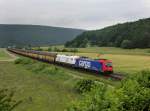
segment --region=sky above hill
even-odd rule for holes
[[[150,0],[0,0],[0,24],[26,24],[43,25],[47,25],[51,26],[79,28],[86,29],[97,29],[105,27],[111,25],[124,22],[137,20],[139,19],[146,18],[150,17]]]

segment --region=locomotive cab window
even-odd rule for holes
[[[108,67],[112,67],[112,63],[111,62],[107,62],[106,65]]]

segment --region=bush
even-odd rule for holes
[[[87,80],[83,79],[83,80],[78,81],[76,85],[75,86],[75,90],[79,93],[84,93],[90,91],[91,91],[91,89],[95,84],[96,83],[92,80]]]
[[[66,49],[62,49],[61,52],[68,52],[70,51]]]
[[[36,64],[32,64],[31,68],[29,65],[29,67],[33,72],[37,73],[43,70],[47,67],[47,65],[43,63],[34,63]]]
[[[78,52],[78,49],[74,49],[76,48],[72,49],[71,48],[70,52],[74,52],[74,53]]]
[[[19,58],[17,59],[16,59],[14,63],[17,64],[25,64],[23,65],[27,64],[31,64],[33,61],[31,59],[25,58]]]
[[[14,63],[16,64],[20,64],[22,61],[23,60],[19,58],[15,60]]]
[[[61,50],[56,47],[54,49],[55,52],[61,52]]]
[[[138,83],[139,83],[141,87],[143,87],[150,88],[150,71],[143,71],[139,74],[138,74],[137,78],[136,78]]]
[[[147,53],[150,53],[150,50],[148,50]]]
[[[57,67],[46,67],[46,68],[42,70],[42,73],[53,75],[62,73],[61,72],[60,69],[59,71]]]
[[[96,86],[92,87],[92,90],[83,94],[83,98],[79,101],[75,101],[71,106],[72,107],[68,108],[68,111],[110,111],[108,110],[110,107],[110,101],[109,101],[106,99],[107,95],[106,97],[107,88],[106,86],[101,84],[100,86],[100,84],[98,85],[99,84],[95,85]]]
[[[20,101],[16,101],[13,99],[14,93],[14,91],[10,91],[7,89],[0,89],[0,111],[11,111],[22,102]]]
[[[51,75],[55,74],[53,69],[50,67],[46,67],[46,68],[42,70],[42,73],[49,74],[53,74]]]
[[[35,50],[39,51],[43,51],[44,50],[40,47],[36,48]]]
[[[124,80],[119,88],[112,88],[114,89],[109,88],[108,89],[106,85],[95,84],[93,88],[87,88],[91,90],[84,93],[83,94],[83,98],[80,100],[75,101],[69,108],[68,111],[150,111],[150,71],[143,71],[139,73],[137,73],[137,74],[127,78],[128,79]],[[84,85],[82,86],[86,87],[86,85]],[[80,86],[80,85],[82,82],[78,85]],[[80,88],[81,87],[77,88],[80,89]],[[84,82],[82,83],[84,84]],[[82,90],[82,87],[81,88]]]
[[[49,46],[48,51],[51,52],[52,50],[51,46],[50,48]]]
[[[120,98],[119,99],[118,104],[118,106],[117,106],[119,111],[150,111],[150,89],[149,85],[150,81],[150,71],[143,71],[141,72],[136,75],[135,75],[122,83],[122,86],[117,90],[116,97]]]
[[[123,40],[121,44],[121,48],[128,49],[132,48],[132,44],[130,40]]]

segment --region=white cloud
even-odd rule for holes
[[[23,24],[31,24],[50,25],[54,26],[73,27],[78,28],[93,29],[100,28],[120,22],[130,21],[135,20],[142,18],[149,17],[150,15],[150,1],[148,0],[0,0],[0,23]]]

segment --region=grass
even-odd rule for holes
[[[73,88],[77,81],[84,78],[91,79],[96,79],[102,82],[107,83],[113,85],[117,85],[118,81],[114,82],[113,80],[109,80],[102,78],[98,76],[95,76],[71,69],[64,68],[59,66],[55,66],[51,64],[48,64],[25,58],[22,62],[17,61],[15,65],[13,62],[0,62],[0,88],[6,88],[10,89],[13,88],[16,90],[15,97],[16,100],[23,100],[23,101],[19,106],[15,108],[15,111],[62,111],[74,100],[78,99],[80,96],[75,92]]]
[[[4,60],[11,59],[11,57],[3,50],[5,49],[0,48],[0,60]]]
[[[61,111],[65,109],[70,102],[76,98],[77,94],[74,93],[72,89],[72,87],[73,81],[77,80],[67,75],[67,79],[61,77],[61,75],[58,75],[54,76],[42,73],[38,74],[35,73],[26,69],[26,68],[20,65],[15,65],[11,62],[0,62],[0,88],[9,88],[7,89],[15,88],[16,92],[15,94],[15,98],[18,100],[23,100],[23,104],[22,102],[15,110],[16,111]]]

